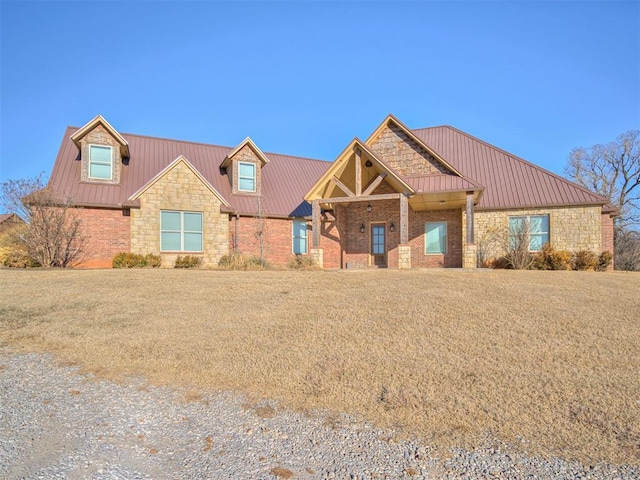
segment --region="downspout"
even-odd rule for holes
[[[234,238],[234,253],[238,253],[238,238],[239,224],[239,220],[240,216],[236,212],[235,218],[235,222],[234,229],[235,227]]]

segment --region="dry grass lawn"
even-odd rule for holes
[[[381,425],[396,427],[441,447],[478,445],[488,433],[524,452],[584,461],[640,464],[640,275],[620,273],[483,271],[417,271],[247,272],[155,270],[51,271],[0,271],[0,344],[28,350],[54,352],[61,360],[113,379],[142,373],[152,384],[174,384],[195,391],[234,389],[248,393],[251,398],[274,398],[295,409],[323,408],[355,414]]]

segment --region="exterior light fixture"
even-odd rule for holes
[[[392,222],[389,227],[389,230],[392,232],[394,232],[395,228],[395,226],[393,222]]]
[[[372,211],[372,207],[371,204],[368,204],[367,207],[367,212],[371,212]]]
[[[361,224],[360,231],[362,233],[366,232],[365,231],[365,225],[363,224]]]

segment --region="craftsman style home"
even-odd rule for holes
[[[49,183],[77,206],[88,246],[82,266],[109,267],[116,252],[161,254],[163,266],[172,266],[178,255],[200,255],[205,266],[215,266],[223,255],[236,252],[256,255],[261,250],[269,263],[286,264],[296,255],[312,255],[323,268],[355,268],[476,267],[479,245],[486,256],[490,237],[526,224],[531,252],[538,250],[547,242],[565,250],[613,251],[613,209],[605,199],[567,180],[452,127],[445,126],[411,130],[390,114],[365,140],[353,139],[332,163],[264,152],[248,137],[234,148],[119,133],[100,115],[81,128],[67,128]]]

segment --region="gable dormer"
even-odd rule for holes
[[[226,172],[231,183],[232,191],[233,194],[238,194],[259,195],[261,191],[261,170],[270,161],[249,137],[248,137],[231,151],[220,165],[220,169]]]
[[[73,134],[70,138],[78,148],[82,165],[81,172],[81,182],[93,182],[119,184],[123,165],[127,163],[130,155],[128,142],[99,114],[92,120]]]

